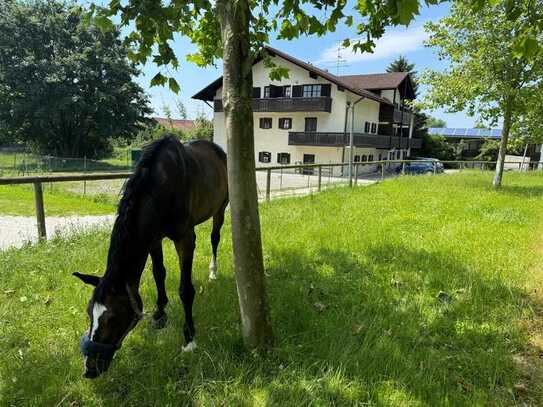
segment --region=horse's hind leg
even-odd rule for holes
[[[157,289],[157,298],[156,309],[152,317],[152,326],[158,329],[165,327],[167,319],[165,308],[168,302],[165,285],[166,270],[163,263],[163,259],[162,242],[160,241],[156,246],[151,249],[150,253],[152,261],[152,270]]]
[[[179,290],[181,300],[183,304],[185,314],[184,335],[187,346],[183,347],[183,351],[191,351],[196,348],[196,344],[194,340],[195,332],[194,324],[192,314],[192,308],[195,295],[195,290],[192,283],[192,267],[196,236],[193,229],[182,238],[174,243],[180,260],[181,276],[181,280]]]
[[[209,279],[213,280],[217,279],[217,251],[220,240],[220,233],[222,226],[224,222],[224,214],[226,205],[224,205],[219,212],[214,215],[213,220],[213,224],[211,236],[212,255],[209,267]]]

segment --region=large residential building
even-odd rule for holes
[[[347,162],[349,157],[349,138],[352,125],[354,134],[354,144],[353,155],[354,161],[366,161],[400,159],[408,155],[411,148],[419,148],[422,140],[413,138],[413,117],[405,102],[414,98],[413,84],[408,73],[385,73],[381,74],[337,76],[270,47],[265,47],[275,65],[288,68],[290,77],[277,81],[272,81],[269,76],[270,70],[261,59],[254,62],[253,69],[253,111],[256,164],[260,166],[281,164]],[[222,102],[222,76],[193,96],[193,98],[213,103],[214,115],[214,141],[226,149],[224,114]],[[352,112],[354,108],[354,123]]]

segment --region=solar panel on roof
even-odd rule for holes
[[[468,136],[474,137],[479,135],[479,130],[481,129],[473,128],[467,128],[466,131],[465,135]]]
[[[493,129],[491,132],[492,136],[495,137],[501,138],[502,129]]]

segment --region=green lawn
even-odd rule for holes
[[[85,307],[91,290],[69,274],[74,271],[103,273],[108,245],[108,231],[91,233],[0,254],[0,405],[120,406],[243,405],[305,406],[310,405],[448,406],[543,405],[542,389],[528,382],[516,361],[518,355],[531,351],[526,324],[541,307],[529,294],[541,287],[538,275],[541,254],[536,250],[543,227],[543,175],[506,174],[503,191],[490,190],[491,174],[475,172],[443,176],[405,177],[354,190],[339,188],[308,197],[279,200],[261,206],[265,263],[276,346],[265,358],[246,352],[241,345],[235,284],[232,276],[230,226],[225,224],[219,257],[219,281],[207,282],[210,224],[199,226],[194,278],[197,294],[194,311],[199,349],[193,354],[182,354],[182,310],[177,295],[179,273],[172,243],[165,243],[165,258],[168,274],[169,326],[160,332],[152,329],[147,318],[126,339],[107,374],[93,382],[82,378],[82,359],[78,352],[78,338],[88,325]],[[148,316],[156,298],[149,268],[144,274],[141,290]]]
[[[116,202],[115,198],[104,194],[90,196],[88,197],[64,191],[57,187],[51,191],[48,184],[44,184],[44,204],[46,216],[61,216],[78,214],[85,215],[96,215],[109,214],[114,212]],[[14,215],[35,216],[34,192],[32,186],[25,185],[17,186],[0,185],[0,215]]]

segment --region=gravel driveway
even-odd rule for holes
[[[4,250],[11,247],[20,247],[29,242],[37,242],[37,229],[35,217],[17,216],[0,216],[0,250]],[[46,217],[46,226],[47,236],[51,237],[57,234],[66,235],[80,231],[87,228],[104,226],[110,228],[116,215],[103,215],[101,216],[84,216]]]

